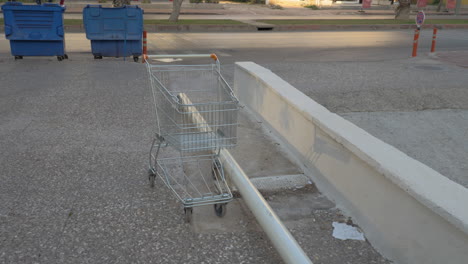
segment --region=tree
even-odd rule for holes
[[[169,21],[173,22],[177,22],[179,18],[181,7],[183,0],[173,0],[173,7],[172,12],[170,16]]]
[[[410,10],[411,0],[399,0],[399,6],[396,8],[395,13],[395,19],[409,19]]]
[[[113,0],[113,7],[121,7],[125,5],[130,5],[130,0]]]
[[[438,6],[436,10],[438,12],[440,12],[442,8],[443,4],[443,0],[440,0],[438,4]]]

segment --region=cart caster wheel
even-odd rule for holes
[[[23,59],[23,56],[14,56],[15,60]]]
[[[214,208],[215,214],[219,217],[224,217],[226,213],[227,209],[226,203],[222,203],[224,204],[214,204]]]
[[[94,55],[94,59],[102,59],[103,57],[98,55]]]
[[[134,62],[138,62],[139,61],[139,57],[135,56],[136,57],[133,57]]]
[[[186,223],[190,223],[192,219],[193,209],[191,208],[184,208],[185,221]]]
[[[148,177],[151,189],[152,187],[153,189],[155,185],[155,181],[156,175],[152,172],[151,171],[148,173]]]
[[[63,59],[63,56],[57,56],[57,60],[60,61],[64,60]]]
[[[65,59],[69,59],[68,55],[66,54],[62,57]]]

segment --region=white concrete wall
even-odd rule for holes
[[[423,164],[413,159],[391,146],[381,141],[337,115],[332,113],[290,85],[270,71],[252,62],[236,62],[234,89],[241,103],[268,126],[283,141],[294,158],[312,178],[320,190],[331,199],[363,229],[369,241],[386,257],[398,263],[451,263],[468,264],[468,189],[450,180]]]

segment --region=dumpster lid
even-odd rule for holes
[[[126,5],[119,7],[102,7],[102,5],[95,5],[89,4],[84,7],[86,8],[94,8],[111,9],[142,9],[137,5]]]
[[[3,6],[8,6],[8,5],[12,6],[16,6],[23,5],[23,3],[21,2],[5,2],[2,6],[3,9]]]
[[[21,2],[6,2],[1,6],[3,11],[4,10],[35,10],[42,9],[47,8],[45,9],[51,8],[48,11],[60,9],[63,10],[67,9],[65,7],[55,3],[43,3],[42,5],[32,4],[25,5]]]

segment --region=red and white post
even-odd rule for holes
[[[142,62],[145,63],[147,58],[147,31],[143,31],[143,51]]]
[[[433,33],[432,42],[431,49],[431,53],[434,53],[435,51],[436,41],[436,37],[438,29],[435,27],[434,26]]]
[[[418,43],[420,31],[420,27],[418,26],[415,31],[413,44],[412,57],[416,57],[417,55]]]

